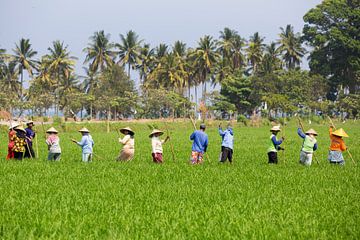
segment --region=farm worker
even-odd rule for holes
[[[61,155],[60,139],[59,139],[58,135],[58,131],[53,127],[52,127],[45,132],[49,134],[46,140],[46,143],[48,147],[48,158],[46,158],[50,161],[60,161]]]
[[[316,138],[314,137],[318,135],[316,131],[314,129],[310,129],[304,134],[301,129],[301,127],[298,127],[298,131],[297,132],[300,137],[303,138],[303,143],[302,148],[300,154],[300,163],[307,166],[310,166],[312,162],[313,152],[317,150],[318,147]]]
[[[234,136],[233,130],[229,124],[226,130],[223,131],[220,123],[219,125],[219,134],[222,138],[221,153],[221,157],[220,162],[225,163],[227,159],[228,159],[230,163],[232,163],[233,149],[233,145],[234,139],[233,134]]]
[[[271,134],[272,133],[269,140],[270,140],[268,150],[267,149],[268,155],[268,163],[271,164],[276,164],[278,163],[277,152],[279,150],[285,150],[281,147],[280,146],[284,140],[284,138],[283,136],[281,140],[278,140],[276,137],[277,133],[281,131],[280,126],[273,126],[270,130]]]
[[[90,162],[92,161],[92,157],[94,142],[91,135],[90,136],[90,131],[86,128],[85,127],[81,129],[78,131],[82,134],[82,138],[80,142],[78,142],[74,139],[71,140],[82,148],[82,161],[85,162]]]
[[[25,129],[21,126],[19,126],[15,128],[16,134],[14,138],[14,146],[12,149],[12,150],[14,153],[14,158],[18,160],[22,160],[25,152],[26,140],[26,133]]]
[[[163,157],[162,155],[163,151],[162,144],[163,144],[169,140],[169,136],[166,137],[165,140],[160,140],[159,136],[163,135],[163,132],[159,130],[155,129],[154,129],[149,136],[151,138],[152,150],[152,154],[153,162],[156,163],[163,163]]]
[[[347,148],[343,139],[343,137],[349,137],[345,131],[341,128],[333,132],[334,126],[330,126],[329,130],[329,134],[331,142],[328,156],[328,160],[333,164],[337,164],[344,165],[345,163],[342,153],[343,151],[347,150]]]
[[[27,127],[25,130],[26,132],[26,139],[27,145],[25,149],[25,153],[24,157],[27,158],[35,158],[35,153],[33,149],[33,140],[35,137],[35,133],[32,129],[34,125],[33,121],[29,121],[26,123]]]
[[[14,122],[10,123],[10,124],[8,136],[8,153],[6,159],[8,160],[14,158],[14,152],[13,150],[15,142],[14,144],[14,142],[16,135],[16,133],[15,128],[19,126],[19,123],[15,122]]]
[[[134,147],[135,143],[134,138],[134,132],[130,127],[127,127],[120,129],[120,132],[125,135],[122,139],[120,137],[119,140],[119,144],[120,142],[123,146],[122,150],[120,152],[119,157],[118,155],[117,161],[129,161],[133,159],[134,155],[135,148]]]
[[[193,164],[201,164],[203,161],[203,156],[204,152],[206,152],[208,145],[208,137],[206,133],[205,132],[206,127],[205,124],[201,124],[200,126],[200,130],[196,130],[191,134],[190,139],[191,140],[193,141],[192,147],[191,162]]]

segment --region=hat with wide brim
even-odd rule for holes
[[[151,138],[154,134],[159,133],[161,135],[165,134],[164,133],[163,131],[157,129],[153,129],[153,130],[149,136]]]
[[[280,126],[274,126],[269,130],[272,131],[281,131]]]
[[[9,127],[9,131],[10,130],[19,126],[20,124],[17,122],[11,122]]]
[[[311,134],[317,136],[318,134],[314,129],[310,129],[306,132],[304,133],[307,134]]]
[[[53,127],[52,127],[45,132],[47,133],[58,133],[58,131]]]
[[[18,126],[13,129],[18,130],[25,132],[26,134],[26,130],[22,127],[24,126]]]
[[[26,125],[33,124],[35,123],[31,120],[27,122],[26,121]]]
[[[79,130],[79,132],[84,133],[90,133],[90,132],[87,128],[83,127],[83,128]]]
[[[133,130],[129,127],[124,127],[126,128],[121,128],[119,131],[123,134],[125,134],[125,131],[127,131],[131,134],[129,135],[134,135],[135,134]]]
[[[344,128],[341,128],[337,130],[332,133],[332,135],[338,136],[341,137],[349,137],[347,133],[342,129]]]

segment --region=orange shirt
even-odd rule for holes
[[[331,141],[330,150],[335,151],[345,151],[347,148],[344,141],[341,137],[336,136],[332,134],[333,130],[331,127],[329,130],[329,133]]]

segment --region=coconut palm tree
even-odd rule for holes
[[[135,69],[136,65],[136,64],[140,63],[139,56],[140,58],[140,49],[141,49],[140,45],[142,42],[142,40],[139,40],[139,37],[134,31],[130,30],[131,31],[127,32],[126,36],[125,36],[121,34],[120,35],[121,44],[117,43],[115,46],[119,49],[118,53],[119,59],[119,63],[123,66],[127,64],[128,66],[128,75],[130,79],[130,72],[131,68]]]
[[[283,55],[283,60],[285,63],[287,68],[289,69],[293,69],[298,66],[300,65],[302,57],[303,57],[306,52],[306,51],[302,46],[300,33],[296,33],[295,35],[294,31],[293,26],[289,25],[287,25],[285,29],[281,27],[281,33],[279,34],[280,38],[278,41],[279,45],[280,43],[279,50]]]
[[[90,64],[88,68],[85,67],[83,68],[85,72],[85,76],[81,76],[79,77],[83,79],[83,81],[80,88],[81,88],[83,92],[91,96],[92,97],[94,97],[94,93],[95,89],[99,87],[100,83],[99,75],[98,73],[93,71],[91,66]],[[93,114],[93,101],[90,101],[90,118],[92,118]]]
[[[201,40],[197,43],[199,44],[195,51],[194,51],[192,56],[194,59],[195,69],[196,67],[197,71],[196,75],[197,75],[199,80],[203,85],[203,97],[205,100],[206,90],[206,83],[209,79],[209,77],[212,77],[216,65],[219,60],[220,56],[216,51],[216,43],[211,36],[207,35],[200,39]]]
[[[0,78],[0,83],[2,91],[6,92],[11,97],[17,96],[20,100],[22,96],[21,91],[21,83],[18,78],[18,70],[16,67],[16,63],[14,62],[7,62],[9,63],[4,63],[2,67],[2,78]]]
[[[84,63],[89,63],[90,61],[90,67],[92,72],[96,72],[100,70],[103,71],[106,67],[110,66],[114,63],[115,53],[113,50],[114,45],[110,41],[110,34],[105,34],[103,30],[100,31],[96,32],[95,32],[93,36],[90,37],[90,42],[86,48],[85,47],[83,51],[87,53]]]
[[[14,54],[13,59],[14,63],[16,63],[16,67],[21,77],[20,83],[21,81],[20,91],[22,97],[23,95],[23,71],[26,70],[30,76],[33,76],[33,70],[36,69],[37,65],[37,61],[32,58],[38,53],[31,48],[30,40],[22,38],[19,43],[20,44],[15,44],[15,49],[13,49]]]
[[[153,70],[155,64],[154,62],[155,58],[154,53],[155,55],[155,50],[151,48],[149,44],[144,44],[140,51],[140,64],[137,65],[138,70],[139,68],[140,79],[142,82],[143,85],[146,82],[148,74]]]
[[[249,42],[247,50],[246,48],[248,62],[251,64],[251,69],[253,73],[256,73],[257,71],[258,66],[261,62],[263,54],[264,44],[263,45],[264,38],[260,36],[258,32],[256,32],[252,37],[251,35],[250,40]]]
[[[282,62],[281,61],[279,58],[280,54],[279,50],[277,47],[277,43],[273,42],[269,43],[271,44],[265,46],[265,53],[262,60],[259,71],[260,73],[265,75],[266,74],[272,73],[277,70],[281,69]]]
[[[58,115],[59,105],[59,88],[63,79],[68,79],[74,70],[75,63],[76,57],[71,56],[67,45],[64,45],[64,43],[59,41],[54,41],[53,46],[48,48],[49,53],[43,57],[43,61],[47,64],[49,73],[56,79],[55,90],[55,109],[56,115]]]

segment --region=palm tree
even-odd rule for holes
[[[154,54],[155,50],[151,48],[149,44],[144,44],[140,51],[140,64],[137,65],[138,70],[139,68],[140,80],[142,80],[142,84],[144,84],[146,82],[148,74],[153,70],[155,62],[154,64],[154,60],[155,60]]]
[[[121,43],[115,45],[119,50],[118,54],[119,56],[119,63],[122,65],[128,65],[128,75],[130,79],[130,70],[132,66],[133,70],[135,68],[137,63],[139,63],[140,51],[140,45],[142,41],[142,40],[137,39],[139,38],[137,34],[134,31],[130,30],[131,31],[127,32],[126,36],[120,34]]]
[[[251,68],[254,73],[258,72],[257,71],[258,66],[260,63],[262,59],[263,53],[264,43],[263,45],[264,38],[260,36],[258,32],[257,32],[252,36],[251,35],[250,40],[249,42],[247,50],[246,48],[248,62],[251,64]]]
[[[18,78],[18,73],[15,62],[9,62],[6,64],[5,62],[2,68],[2,77],[0,78],[1,82],[0,81],[2,91],[6,92],[8,95],[13,97],[14,95],[21,99],[22,95],[20,90],[21,88],[21,83]]]
[[[43,60],[48,66],[48,70],[51,75],[56,79],[55,90],[55,102],[56,106],[55,107],[56,115],[58,115],[59,105],[58,97],[57,91],[59,94],[59,88],[63,79],[68,79],[74,70],[75,62],[76,58],[70,55],[70,53],[67,48],[69,47],[62,42],[58,41],[54,41],[52,47],[47,48],[50,53],[44,56]]]
[[[198,76],[199,80],[203,85],[203,97],[205,100],[206,90],[206,83],[209,79],[208,78],[212,76],[215,67],[220,57],[220,56],[216,51],[216,43],[211,36],[205,35],[207,36],[202,37],[198,43],[199,45],[193,53],[194,62],[197,73],[196,75]]]
[[[260,73],[265,75],[266,74],[272,73],[277,70],[281,69],[281,60],[279,59],[280,53],[277,47],[277,43],[273,42],[272,42],[268,45],[266,45],[265,49],[265,53],[263,57],[259,71]]]
[[[86,63],[91,62],[90,67],[92,72],[96,72],[99,70],[103,71],[106,67],[111,66],[114,62],[115,53],[113,50],[114,44],[110,43],[110,34],[105,34],[103,30],[100,31],[96,32],[95,32],[93,36],[90,37],[90,41],[91,41],[88,45],[83,51],[87,53],[84,63]]]
[[[26,70],[31,77],[33,74],[33,70],[36,69],[37,63],[38,62],[32,59],[32,58],[38,53],[31,48],[30,40],[22,38],[19,43],[20,44],[15,44],[15,49],[13,49],[14,55],[14,59],[13,60],[16,64],[16,66],[18,70],[18,72],[21,76],[21,84],[20,89],[21,97],[23,94],[23,71]]]
[[[83,80],[81,88],[83,91],[85,93],[91,96],[92,97],[94,96],[94,92],[97,87],[99,87],[100,81],[98,74],[91,69],[93,69],[90,64],[88,68],[83,68],[85,72],[85,76],[79,77],[82,78],[83,78]],[[93,114],[93,101],[90,101],[90,118],[92,118]]]
[[[181,41],[176,41],[174,44],[173,48],[172,49],[174,54],[179,57],[184,58],[186,55],[186,43],[185,43]]]
[[[279,49],[279,50],[283,55],[283,59],[288,69],[294,69],[295,67],[300,65],[302,57],[303,57],[306,51],[302,46],[301,43],[301,37],[299,33],[295,33],[292,25],[288,24],[285,29],[281,27],[281,33],[279,34],[280,38],[278,42],[280,44]]]

